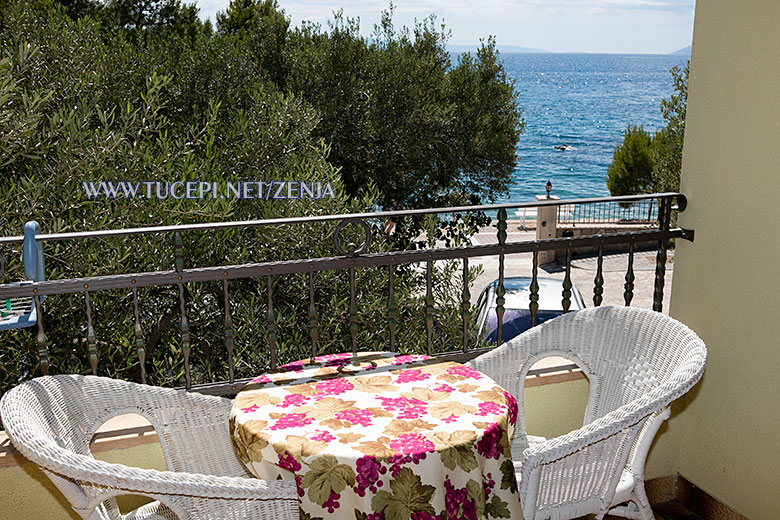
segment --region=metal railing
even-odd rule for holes
[[[573,225],[582,224],[621,224],[644,225],[659,225],[659,212],[662,199],[654,198],[649,198],[627,202],[620,202],[616,200],[600,200],[579,204],[564,204],[558,207],[557,214],[557,224],[569,224]]]
[[[45,296],[63,294],[84,294],[89,359],[93,374],[97,372],[97,351],[89,294],[108,290],[132,292],[136,354],[141,367],[140,380],[146,382],[146,361],[145,338],[140,321],[138,289],[146,287],[177,286],[180,311],[179,333],[187,388],[213,394],[234,394],[247,380],[235,379],[233,354],[235,331],[231,314],[230,281],[265,278],[268,356],[272,370],[277,366],[277,329],[272,280],[276,277],[303,273],[308,279],[308,310],[312,359],[317,355],[319,319],[314,290],[315,276],[323,271],[346,270],[349,275],[349,331],[353,353],[357,351],[358,328],[355,273],[357,269],[375,267],[387,268],[387,326],[390,350],[396,352],[397,304],[394,291],[394,271],[403,264],[419,263],[425,265],[424,323],[427,341],[426,352],[433,355],[432,345],[434,306],[432,287],[433,262],[445,260],[462,262],[463,288],[460,304],[462,339],[458,350],[438,355],[459,360],[469,359],[486,350],[475,346],[470,330],[471,308],[468,278],[470,258],[498,256],[497,315],[497,344],[501,343],[505,298],[504,280],[506,256],[518,253],[532,253],[533,263],[529,303],[532,325],[536,325],[539,299],[537,277],[540,251],[566,250],[565,274],[563,279],[562,306],[565,313],[570,309],[572,300],[571,250],[586,246],[598,248],[598,267],[594,282],[594,305],[600,305],[603,288],[602,264],[603,246],[622,244],[628,249],[629,259],[625,280],[625,304],[630,305],[634,291],[633,258],[636,244],[651,242],[657,243],[653,304],[655,311],[662,311],[667,249],[670,239],[681,238],[693,241],[693,231],[670,227],[673,211],[684,211],[686,198],[677,192],[619,197],[565,200],[351,214],[93,231],[36,235],[36,242],[41,245],[51,241],[93,239],[113,236],[171,234],[174,242],[174,269],[168,270],[49,280],[22,284],[0,284],[0,300],[23,297],[32,298],[37,308],[37,352],[40,372],[47,375],[50,364],[46,331],[46,310],[41,300]],[[333,245],[341,256],[184,268],[183,234],[195,231],[302,224],[313,222],[337,222],[333,236]],[[654,228],[606,234],[511,242],[507,240],[507,210],[528,207],[554,206],[572,208],[603,205],[657,206]],[[378,219],[384,221],[413,216],[497,212],[495,244],[378,252],[371,252],[372,236],[378,230],[367,223]],[[229,380],[193,385],[190,376],[191,332],[188,324],[186,306],[187,284],[218,281],[221,285],[221,297],[224,301],[224,339],[229,366]],[[342,231],[348,225],[358,225],[363,231],[362,243],[343,245]],[[24,242],[24,236],[0,237],[0,245]]]

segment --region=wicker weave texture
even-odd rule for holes
[[[265,481],[251,478],[234,452],[228,431],[231,400],[93,376],[59,375],[41,377],[21,384],[5,394],[0,404],[0,413],[7,433],[20,453],[43,469],[48,476],[83,518],[93,520],[157,520],[242,519],[255,518],[288,520],[299,519],[296,485],[290,481]],[[157,431],[169,471],[136,468],[94,460],[88,446],[96,430],[108,419],[125,413],[136,413],[146,418]],[[119,514],[113,497],[124,494],[146,495],[157,501],[124,516]]]
[[[700,338],[686,326],[668,316],[653,311],[623,307],[600,307],[569,313],[532,329],[470,362],[472,367],[488,375],[516,397],[519,407],[519,417],[511,446],[526,520],[547,519],[558,520],[593,514],[600,518],[608,511],[633,518],[652,520],[653,516],[644,491],[644,464],[650,444],[660,425],[669,415],[668,405],[687,392],[701,377],[706,363],[706,348]],[[535,438],[527,436],[523,413],[524,382],[533,363],[550,356],[563,356],[582,368],[589,380],[589,392],[583,427],[554,439]],[[616,508],[626,500],[631,503]]]

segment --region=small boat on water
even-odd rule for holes
[[[564,145],[558,145],[554,146],[554,149],[562,151],[571,151],[576,150],[576,148],[572,146],[567,144],[562,144]]]

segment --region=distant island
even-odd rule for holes
[[[535,48],[512,45],[497,45],[497,50],[501,53],[549,53],[550,51]],[[478,46],[462,45],[447,45],[447,49],[452,53],[476,52]]]
[[[529,47],[513,45],[497,45],[497,50],[501,53],[505,54],[522,53],[553,53],[553,51]],[[475,53],[479,46],[475,45],[447,45],[447,49],[450,53],[457,54],[468,52]],[[671,55],[690,56],[692,47],[688,46],[667,54]],[[568,51],[561,54],[584,54],[580,51]],[[593,54],[602,54],[604,53],[591,53]],[[592,54],[590,53],[583,53],[586,54]]]

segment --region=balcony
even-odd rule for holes
[[[53,234],[42,234],[30,225],[33,235],[0,238],[2,244],[22,244],[30,262],[55,244],[72,254],[85,242],[117,237],[128,251],[145,241],[169,240],[173,269],[73,276],[0,286],[0,300],[28,301],[33,309],[37,368],[32,375],[74,371],[107,374],[117,365],[115,350],[125,353],[129,378],[144,383],[180,385],[190,391],[232,396],[255,375],[289,361],[335,351],[387,350],[391,352],[421,353],[464,362],[504,341],[501,319],[492,342],[479,335],[479,296],[493,279],[500,293],[510,277],[528,276],[527,307],[532,327],[540,320],[540,279],[560,279],[560,310],[566,312],[578,306],[577,288],[586,306],[608,304],[644,306],[662,311],[668,299],[671,271],[669,248],[675,239],[692,240],[694,231],[671,226],[688,202],[680,193],[654,195],[560,201],[552,198],[533,203],[358,214]],[[307,229],[291,236],[316,236],[310,226],[320,226],[332,239],[332,256],[224,265],[189,266],[186,251],[206,235],[237,229],[280,227]],[[588,384],[581,371],[567,359],[547,358],[529,372],[527,417],[539,434],[556,435],[577,427]],[[103,425],[91,447],[97,458],[108,457],[157,468],[164,464],[153,427],[139,416],[123,416]],[[390,239],[405,220],[440,215],[464,229],[476,215],[493,215],[492,220],[467,240],[449,237],[446,225],[435,238],[433,226],[411,242],[417,246],[402,250]],[[46,482],[40,472],[16,454],[6,437],[2,461],[10,473],[25,472],[19,483]],[[242,324],[242,290],[261,296],[259,322]],[[73,340],[59,314],[75,315],[60,308],[83,306],[80,338]],[[123,322],[132,346],[107,337],[109,328],[99,322],[109,314],[111,327]],[[297,280],[297,310],[284,306],[284,278]],[[221,348],[205,356],[200,335],[213,334],[215,328],[221,332]],[[536,214],[535,232],[526,231],[529,225],[508,216],[529,208]],[[344,304],[335,308],[321,297],[334,286]],[[124,319],[104,310],[110,300],[124,302]],[[52,512],[62,507],[56,492],[44,492]],[[307,338],[306,346],[291,349],[285,335]],[[167,363],[153,359],[149,343],[168,357]],[[566,404],[553,414],[546,403],[551,399]],[[380,311],[364,304],[371,299],[383,299]],[[501,317],[507,309],[498,300],[494,313]],[[201,324],[203,315],[215,321],[208,330]],[[26,487],[21,495],[42,501]],[[340,323],[327,325],[335,313]],[[252,338],[251,348],[245,347],[247,336]],[[169,333],[168,344],[159,338]],[[284,313],[297,318],[285,321]]]
[[[678,218],[680,227],[696,230],[696,244],[678,240],[674,251],[674,290],[664,284],[664,298],[671,292],[670,304],[662,308],[698,332],[709,348],[708,366],[702,382],[684,399],[674,405],[672,417],[660,431],[648,457],[646,473],[651,482],[658,478],[657,494],[663,499],[689,497],[688,505],[704,518],[737,518],[772,519],[779,517],[776,484],[780,479],[780,388],[776,376],[780,355],[775,301],[780,288],[777,277],[779,184],[777,180],[778,102],[778,58],[772,51],[780,45],[776,21],[780,15],[777,4],[746,5],[720,0],[697,3],[681,192],[690,196],[691,206]],[[6,456],[1,470],[4,518],[16,518],[34,511],[40,518],[75,518],[59,495],[37,469],[16,455]],[[529,426],[542,435],[568,430],[584,406],[584,379],[528,388]],[[154,442],[95,454],[97,458],[160,467],[162,458]],[[148,438],[148,433],[127,432],[125,436],[133,442]],[[725,507],[714,508],[706,505],[706,496],[714,497]],[[48,298],[44,303],[44,326],[52,309]],[[697,491],[680,479],[667,479],[675,474],[696,485]],[[656,289],[652,287],[636,284],[635,292]],[[52,358],[52,368],[70,356]],[[605,275],[604,302],[611,284]],[[84,323],[83,306],[78,323]]]

